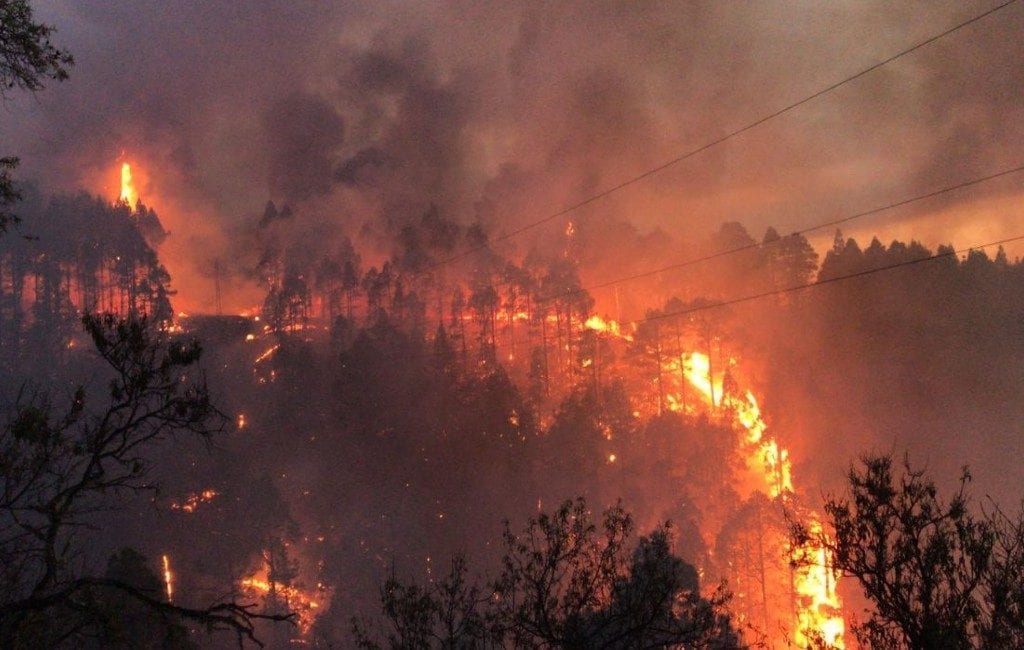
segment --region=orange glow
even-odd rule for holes
[[[794,492],[789,454],[768,431],[768,427],[762,416],[756,397],[748,389],[742,396],[724,392],[724,374],[712,373],[710,356],[694,351],[684,365],[684,375],[709,408],[718,409],[725,416],[731,415],[734,426],[744,434],[740,444],[740,451],[755,489],[773,498],[788,499]],[[792,550],[794,557],[811,558],[810,564],[794,568],[792,575],[792,587],[796,598],[795,637],[799,647],[810,647],[817,637],[833,648],[844,648],[845,623],[842,614],[842,602],[836,591],[836,578],[830,557],[824,548],[807,546]],[[822,528],[816,513],[806,513],[813,533],[820,533]],[[670,396],[669,407],[680,405],[681,398]],[[736,361],[730,358],[728,366],[736,366]]]
[[[584,325],[585,328],[595,331],[608,334],[626,341],[633,341],[633,336],[627,333],[623,333],[620,324],[613,320],[606,320],[596,314],[588,318]]]
[[[279,349],[280,345],[276,344],[266,350],[262,353],[255,359],[254,364],[258,364],[262,362],[268,358],[272,355]]]
[[[798,566],[794,574],[794,587],[798,600],[798,626],[796,634],[797,643],[802,647],[810,647],[816,635],[830,647],[843,648],[845,627],[842,611],[842,603],[835,589],[836,576],[831,566],[831,559],[825,549],[808,542],[807,546],[797,551],[802,557],[809,557],[814,560],[809,564]],[[816,516],[812,512],[808,526],[812,538],[816,538],[822,531],[822,525]]]
[[[172,510],[179,510],[186,513],[192,513],[196,511],[200,505],[211,502],[219,493],[212,489],[206,489],[201,492],[189,494],[183,501],[172,501],[170,505]]]
[[[134,210],[137,206],[139,197],[133,181],[132,170],[128,162],[122,164],[121,169],[120,193],[119,200],[127,204]]]
[[[515,321],[527,321],[529,318],[528,312],[522,310],[511,312],[503,307],[495,313],[495,319],[502,322]],[[470,315],[470,320],[473,318]]]
[[[170,568],[170,564],[168,555],[162,555],[163,575],[165,586],[165,590],[168,602],[173,602],[173,575]]]
[[[286,585],[268,580],[270,568],[264,553],[264,563],[256,573],[239,581],[243,591],[255,596],[276,598],[281,600],[287,608],[297,614],[297,622],[300,632],[304,635],[308,633],[321,609],[327,605],[324,601],[330,598],[330,591],[323,583],[318,583],[316,592],[312,593],[304,590],[294,585]]]

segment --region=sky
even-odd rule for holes
[[[70,80],[5,100],[0,118],[3,155],[21,156],[20,178],[35,180],[46,192],[83,190],[116,198],[120,162],[132,163],[144,202],[156,209],[171,235],[160,252],[179,290],[178,305],[199,311],[212,310],[214,262],[227,269],[225,307],[239,310],[259,301],[251,277],[254,229],[268,199],[310,216],[312,237],[354,233],[385,247],[386,235],[434,205],[459,222],[484,222],[496,235],[512,231],[738,129],[999,4],[993,1],[693,2],[301,2],[42,0],[33,3],[38,18],[57,27],[56,42],[76,57]],[[784,234],[1024,164],[1024,3],[1018,2],[827,94],[578,211],[573,220],[610,216],[680,239],[709,233],[726,221],[741,221],[757,239],[772,225]],[[848,224],[847,235],[966,246],[1024,234],[1020,210],[1024,175],[1016,174]],[[827,228],[811,239],[820,249],[830,245],[834,232]],[[527,244],[514,238],[501,243],[511,253]],[[555,222],[523,236],[542,238]]]

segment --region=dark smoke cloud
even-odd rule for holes
[[[371,185],[378,185],[379,181],[375,182],[366,177],[374,170],[387,164],[387,158],[383,151],[375,147],[369,147],[361,150],[338,166],[335,177],[338,182],[348,186]]]
[[[990,6],[982,3],[856,2],[813,4],[716,2],[631,4],[458,2],[430,4],[261,2],[258,7],[222,0],[188,5],[147,0],[125,4],[55,1],[33,3],[79,61],[69,82],[11,102],[0,126],[6,149],[23,157],[23,173],[50,188],[85,186],[99,192],[122,153],[148,169],[153,200],[183,252],[169,263],[184,297],[211,294],[207,282],[190,283],[188,273],[216,256],[241,259],[250,239],[242,235],[257,220],[267,199],[285,202],[349,231],[389,232],[433,206],[462,221],[482,220],[497,233],[509,231],[693,148],[829,84]],[[581,211],[576,219],[630,220],[643,230],[661,226],[670,236],[709,232],[725,221],[742,221],[757,236],[770,224],[785,231],[897,200],[1009,164],[1024,143],[1020,34],[1024,9],[1012,7],[771,122]],[[908,238],[916,232],[933,244],[983,233],[1010,235],[1014,217],[980,203],[980,198],[1017,193],[1011,179],[953,198],[971,211],[930,216],[948,205],[933,203],[875,218],[854,233]],[[522,251],[531,237],[507,244]]]
[[[51,190],[84,188],[114,197],[113,174],[121,157],[135,161],[148,180],[142,192],[171,234],[160,253],[174,278],[179,309],[212,311],[214,276],[220,276],[226,309],[253,307],[264,298],[251,279],[264,237],[272,235],[315,260],[356,241],[368,267],[400,228],[432,207],[462,222],[482,221],[495,235],[510,232],[751,122],[988,8],[995,2],[951,0],[845,0],[811,3],[722,1],[614,3],[568,0],[557,2],[307,2],[291,0],[172,2],[165,0],[34,0],[40,18],[58,27],[57,41],[76,55],[71,80],[31,97],[17,96],[0,111],[0,154],[22,156],[21,174]],[[573,214],[592,259],[624,249],[637,265],[627,270],[607,264],[602,281],[684,259],[724,222],[742,222],[758,241],[770,224],[783,234],[1024,162],[1024,3],[1018,3],[962,31]],[[982,474],[1019,486],[1019,381],[983,397],[934,392],[944,379],[936,372],[919,389],[894,366],[879,383],[876,364],[828,363],[848,342],[816,322],[778,322],[765,313],[763,346],[746,367],[776,351],[778,363],[765,373],[771,426],[789,437],[803,485],[829,485],[852,455],[868,449],[900,452],[908,442],[949,464],[972,462]],[[962,245],[1020,234],[1020,176],[877,216],[845,229],[866,247],[872,236]],[[501,244],[500,253],[524,252],[530,243],[552,238],[561,221]],[[309,381],[317,391],[300,417],[324,417],[319,407],[338,401],[329,382]],[[292,207],[292,217],[259,227],[267,200]],[[321,511],[365,507],[347,488]],[[786,358],[782,344],[794,337],[815,352]],[[925,411],[919,430],[907,433],[909,417]],[[833,242],[831,229],[813,240],[822,250]],[[670,296],[672,277],[650,283]],[[321,437],[343,439],[330,421]],[[963,372],[969,378],[989,372],[980,365]],[[282,419],[281,430],[291,435],[296,422]],[[333,454],[323,472],[337,478]],[[863,335],[886,342],[880,327]],[[511,512],[486,512],[491,523]],[[622,302],[636,286],[622,285]],[[375,485],[364,496],[379,499]]]
[[[344,140],[344,123],[338,113],[322,98],[300,93],[294,93],[275,103],[267,114],[265,121],[269,157],[269,177],[268,184],[272,197],[292,203],[327,194],[333,186],[333,169],[338,151]]]

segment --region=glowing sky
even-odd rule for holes
[[[34,95],[9,99],[0,127],[5,154],[22,156],[21,178],[35,179],[48,189],[82,188],[116,197],[120,160],[132,162],[143,202],[155,206],[172,235],[163,254],[184,300],[197,309],[210,308],[212,259],[240,260],[253,221],[269,198],[321,216],[322,227],[345,232],[403,222],[435,204],[463,222],[479,218],[499,232],[517,227],[723,135],[998,4],[994,2],[817,2],[593,3],[589,2],[297,3],[288,1],[175,3],[153,0],[122,2],[68,0],[33,3],[39,18],[58,28],[57,41],[77,58],[70,80]],[[714,230],[722,221],[742,221],[756,238],[771,224],[785,233],[1024,163],[1024,3],[1017,3],[812,102],[579,212],[580,220],[602,212],[677,236]],[[857,237],[918,238],[930,246],[950,241],[960,246],[1021,234],[1021,175],[1017,175],[868,219],[844,229]],[[229,287],[232,307],[249,301],[241,260]],[[812,241],[828,245],[833,234],[828,230]]]

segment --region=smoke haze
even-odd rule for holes
[[[253,292],[246,287],[247,226],[269,198],[318,215],[340,233],[385,233],[435,205],[460,222],[480,221],[501,235],[759,118],[987,8],[984,3],[710,3],[625,5],[578,3],[337,4],[262,2],[258,9],[226,1],[183,6],[145,0],[116,6],[106,2],[38,2],[37,14],[58,27],[60,42],[77,56],[72,79],[37,96],[10,100],[0,135],[23,160],[22,176],[54,189],[80,188],[114,197],[116,160],[132,160],[144,175],[143,200],[157,207],[172,235],[163,254],[179,289],[181,309],[212,310],[211,259],[235,260],[237,285],[224,297],[231,308],[251,307]],[[1018,42],[1024,11],[1014,5],[819,99],[577,213],[579,219],[610,217],[678,237],[691,232],[708,233],[724,221],[742,221],[755,234],[771,224],[786,232],[1015,165],[1024,137],[1019,90],[1024,82]],[[1019,183],[1010,177],[927,205],[880,215],[851,233],[922,239],[929,245],[1011,235],[1014,219],[999,198],[1019,194]],[[814,240],[821,249],[832,237],[827,232]],[[523,246],[528,236],[505,246]]]
[[[65,306],[60,290],[110,306],[136,299],[136,267],[121,268],[121,248],[103,246],[116,225],[156,287],[166,265],[185,332],[202,338],[216,399],[237,422],[221,448],[158,453],[169,492],[111,526],[155,557],[169,548],[184,577],[181,593],[206,594],[251,574],[271,544],[287,540],[305,583],[334,594],[319,624],[327,638],[344,638],[350,613],[369,610],[388,564],[429,576],[438,559],[468,546],[486,561],[497,557],[502,517],[518,521],[575,494],[587,494],[596,509],[626,495],[644,527],[671,517],[682,523],[679,546],[708,567],[728,531],[742,530],[747,486],[732,481],[734,421],[694,387],[710,375],[757,395],[771,438],[790,454],[797,493],[814,506],[823,492],[841,489],[848,464],[865,451],[907,453],[948,488],[965,462],[975,470],[978,492],[1011,509],[1022,496],[1024,244],[939,260],[920,267],[714,309],[680,320],[661,313],[917,259],[951,243],[958,248],[1021,235],[1021,173],[1009,175],[807,235],[807,241],[786,234],[1024,164],[1024,2],[1008,7],[736,137],[534,229],[531,224],[753,122],[994,6],[991,2],[479,2],[436,3],[38,0],[32,6],[77,60],[69,81],[8,100],[0,124],[1,154],[21,156],[17,178],[39,185],[24,204],[22,231],[44,240],[0,240],[0,264],[13,288],[0,350],[21,364],[21,336]],[[170,233],[163,242],[130,229],[132,210],[65,196],[48,208],[41,195],[82,190],[115,200],[121,163],[130,162],[142,200]],[[744,252],[624,283],[617,279],[736,247]],[[688,385],[682,357],[706,352],[708,370]],[[186,516],[178,503],[207,489],[217,492]],[[41,375],[86,368],[78,358],[66,365],[39,363]],[[620,321],[621,332],[588,325],[593,314]],[[59,332],[60,354],[74,357],[70,327]],[[661,382],[679,384],[678,402],[668,407]]]

